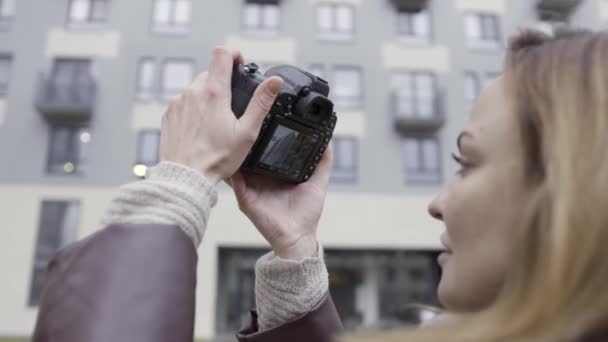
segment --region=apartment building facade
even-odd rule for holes
[[[439,275],[435,260],[442,224],[429,218],[425,206],[457,169],[450,159],[457,136],[482,86],[501,73],[506,38],[521,26],[551,27],[557,22],[589,28],[602,28],[608,20],[608,0],[222,0],[149,0],[127,1],[105,0],[0,0],[0,217],[3,226],[0,248],[0,336],[27,337],[33,329],[47,262],[60,247],[96,231],[108,203],[120,185],[140,178],[157,160],[160,120],[168,101],[206,67],[212,47],[224,45],[241,49],[247,61],[254,61],[264,69],[280,64],[294,64],[329,80],[339,120],[333,141],[335,156],[331,186],[319,231],[331,277],[331,291],[347,327],[383,326],[398,323],[403,306],[411,302],[437,303],[434,294]],[[229,189],[220,184],[220,200],[212,215],[204,242],[199,250],[196,335],[202,339],[230,334],[240,325],[242,314],[253,306],[254,262],[268,247],[240,212]]]

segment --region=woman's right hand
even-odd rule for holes
[[[160,161],[170,161],[190,167],[200,172],[214,184],[232,175],[240,166],[258,137],[263,120],[271,108],[283,81],[278,77],[268,78],[258,86],[243,116],[237,119],[231,109],[231,80],[234,63],[244,63],[240,52],[223,47],[216,47],[213,52],[208,72],[203,73],[179,96],[173,100],[163,118],[161,126],[160,153]]]
[[[318,247],[317,236],[317,229],[324,205],[331,171],[332,157],[331,145],[325,152],[317,168],[312,176],[307,182],[295,185],[264,176],[239,171],[227,180],[235,193],[240,209],[252,222],[260,233],[270,244],[276,255],[285,259],[300,260],[304,258],[316,256]]]

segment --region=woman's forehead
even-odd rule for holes
[[[494,144],[511,143],[516,142],[517,136],[517,126],[514,102],[506,82],[505,78],[501,76],[489,83],[482,91],[465,126],[465,131],[469,131],[478,140],[485,144],[496,143]]]

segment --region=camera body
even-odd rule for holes
[[[239,64],[234,66],[232,77],[232,110],[237,117],[242,116],[256,89],[267,77],[280,76],[284,82],[282,87],[263,123],[257,140],[242,165],[241,169],[283,180],[290,183],[303,183],[311,177],[330,141],[337,122],[337,117],[333,110],[334,105],[327,97],[329,93],[328,83],[320,78],[293,66],[285,65],[273,67],[263,74],[259,73],[259,67],[253,63],[243,65]]]

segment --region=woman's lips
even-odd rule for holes
[[[447,234],[447,232],[442,233],[440,240],[445,250],[438,256],[437,261],[440,266],[443,266],[447,261],[452,254],[453,252],[452,253],[451,243]]]
[[[443,266],[448,260],[451,257],[452,253],[448,252],[443,252],[437,257],[437,261],[440,266]]]
[[[451,254],[452,252],[451,243],[449,238],[446,232],[442,233],[442,234],[440,238],[441,242],[446,252]]]

